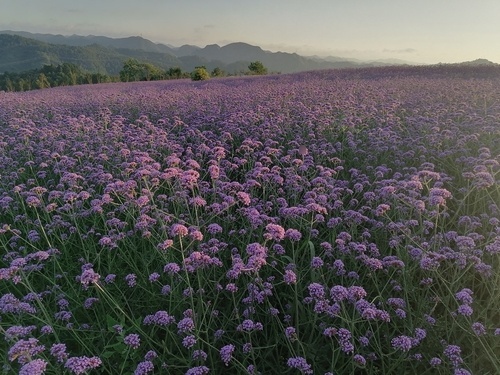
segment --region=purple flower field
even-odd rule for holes
[[[4,374],[395,374],[500,374],[500,74],[496,68],[440,67],[386,68],[313,72],[287,75],[214,79],[197,83],[188,80],[66,87],[22,93],[0,93],[0,351]]]

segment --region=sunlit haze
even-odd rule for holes
[[[271,51],[295,52],[302,55],[336,56],[363,59],[399,59],[417,63],[460,62],[481,58],[500,63],[500,0],[326,0],[261,0],[245,1],[223,0],[198,1],[192,0],[175,1],[167,0],[88,0],[84,1],[66,0],[0,0],[0,30],[9,30],[59,34],[102,35],[113,37],[140,36],[156,42],[176,46],[191,44],[203,47],[208,44],[225,45],[232,42],[246,42]]]

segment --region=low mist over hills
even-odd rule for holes
[[[72,63],[92,72],[114,75],[118,74],[125,60],[131,58],[146,61],[165,69],[177,66],[186,71],[192,70],[195,66],[204,65],[209,69],[218,67],[229,73],[238,73],[246,70],[249,62],[260,60],[271,72],[289,73],[302,71],[335,68],[395,65],[387,62],[368,62],[351,60],[338,57],[305,57],[294,53],[274,52],[266,51],[259,47],[244,43],[232,43],[222,47],[216,44],[208,45],[203,48],[190,45],[175,47],[159,44],[138,36],[123,38],[111,38],[103,36],[85,36],[73,35],[69,36],[12,31],[0,31],[0,72],[19,72],[38,68],[47,64]]]

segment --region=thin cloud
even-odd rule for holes
[[[403,54],[410,53],[415,53],[417,50],[413,48],[407,48],[403,49],[384,49],[383,52],[386,53],[399,53]]]

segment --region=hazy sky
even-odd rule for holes
[[[367,59],[397,58],[421,63],[456,62],[484,58],[500,63],[500,0],[243,0],[4,0],[0,0],[0,29],[60,34],[101,35],[119,37],[140,35],[153,41],[172,45],[193,44],[203,46],[216,43],[222,45],[238,41],[250,43],[272,51],[296,52],[303,55],[318,54]]]

